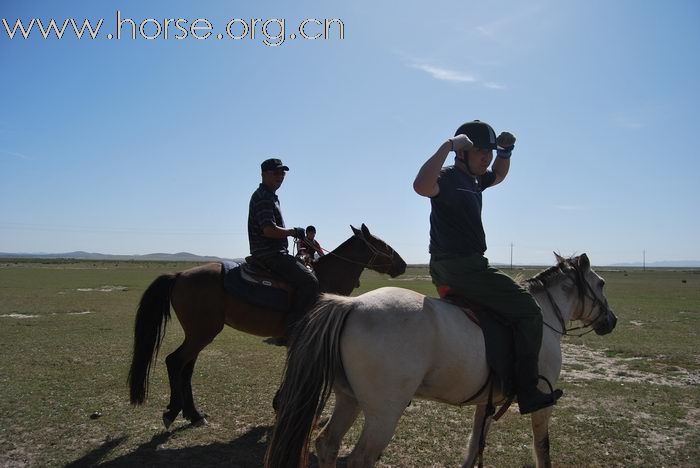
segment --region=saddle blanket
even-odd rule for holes
[[[513,331],[511,327],[498,318],[496,314],[487,308],[470,302],[463,297],[452,295],[448,289],[438,289],[441,301],[452,306],[461,308],[475,324],[480,327],[484,335],[487,363],[496,378],[496,382],[503,393],[510,396],[515,393],[514,370],[515,353]],[[476,321],[467,312],[467,308],[476,316]]]
[[[228,293],[237,298],[251,304],[285,312],[289,310],[290,301],[288,292],[262,282],[250,282],[242,278],[241,271],[241,264],[231,261],[222,261],[222,267],[223,287]]]

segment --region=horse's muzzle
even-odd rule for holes
[[[617,318],[611,309],[607,309],[607,313],[602,316],[593,326],[594,331],[598,335],[604,335],[612,332],[615,327],[617,322]]]
[[[405,262],[406,261],[401,260],[397,262],[395,261],[388,273],[391,278],[394,278],[399,276],[405,273],[406,267],[407,266]]]

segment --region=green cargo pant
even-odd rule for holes
[[[516,357],[515,366],[515,383],[517,393],[533,389],[538,384],[538,357],[542,339],[543,324],[540,308],[529,292],[504,273],[488,265],[488,259],[478,254],[473,256],[447,259],[430,259],[430,274],[436,286],[447,285],[455,292],[480,305],[489,309],[512,328],[514,336],[514,346]]]

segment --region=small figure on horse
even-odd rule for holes
[[[312,224],[306,227],[305,238],[299,238],[295,241],[297,252],[295,256],[303,262],[303,263],[309,267],[313,267],[312,266],[317,253],[320,258],[324,255],[323,249],[315,238],[316,234],[316,228]]]

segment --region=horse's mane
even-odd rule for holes
[[[551,285],[553,281],[557,281],[566,277],[568,273],[577,268],[577,262],[575,257],[571,257],[565,259],[554,266],[547,269],[524,281],[523,284],[528,291],[532,292],[536,292],[544,290]]]

